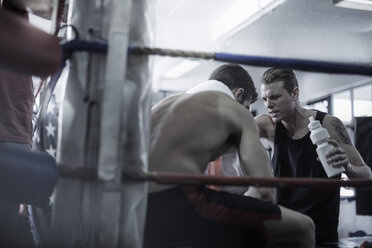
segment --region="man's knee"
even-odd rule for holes
[[[312,219],[308,216],[298,212],[281,207],[283,213],[287,220],[287,224],[292,225],[291,229],[292,231],[292,238],[293,240],[297,240],[302,244],[306,244],[305,248],[306,247],[313,247],[315,244],[315,225]]]
[[[303,215],[303,219],[300,224],[300,228],[299,228],[303,237],[307,238],[310,241],[308,242],[315,242],[315,226],[313,220],[309,217],[305,215]]]

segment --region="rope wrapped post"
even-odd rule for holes
[[[70,71],[63,105],[60,142],[58,147],[57,158],[61,175],[70,175],[60,179],[56,188],[55,202],[53,206],[52,231],[55,241],[46,247],[74,247],[78,246],[91,247],[142,247],[146,197],[146,186],[144,182],[122,182],[121,170],[147,171],[146,155],[148,147],[150,108],[150,99],[151,87],[148,78],[150,74],[147,56],[138,56],[128,57],[127,46],[129,42],[148,46],[151,13],[148,9],[149,1],[141,0],[120,0],[98,1],[82,0],[73,2],[70,6],[68,25],[74,25],[83,41],[78,39],[62,44],[65,59],[70,59]],[[109,44],[90,40],[108,40]],[[76,53],[76,51],[87,51],[92,53]],[[72,167],[61,165],[66,163]]]
[[[57,154],[58,163],[67,164],[72,167],[66,167],[64,172],[60,167],[60,174],[76,170],[85,171],[81,174],[86,174],[85,170],[89,168],[96,170],[97,166],[97,152],[99,141],[98,135],[99,119],[100,114],[98,105],[100,96],[100,84],[104,81],[102,69],[105,65],[105,54],[96,54],[92,56],[86,53],[76,53],[70,54],[69,72],[65,91],[65,95],[61,109],[62,118],[59,124],[60,135]],[[94,233],[99,233],[98,216],[100,204],[98,200],[101,194],[101,187],[96,180],[86,180],[80,177],[59,178],[56,188],[52,214],[51,230],[53,239],[50,244],[45,244],[46,247],[73,247],[77,244],[95,247],[97,241],[90,238]],[[97,2],[86,0],[72,2],[70,6],[68,20],[68,24],[74,25],[79,32],[79,37],[89,42],[91,36],[89,29],[91,24],[101,27],[103,29],[95,31],[99,33],[108,28],[109,24],[106,19],[101,19],[102,11],[109,11],[109,6]],[[63,51],[65,57],[67,52]],[[62,46],[62,50],[67,49]]]

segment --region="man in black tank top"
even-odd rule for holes
[[[255,118],[259,127],[260,137],[266,139],[273,150],[272,165],[276,177],[328,178],[321,164],[317,159],[316,146],[312,144],[308,127],[310,117],[320,121],[323,127],[327,129],[331,138],[328,142],[336,147],[326,155],[330,165],[334,167],[344,167],[348,178],[372,178],[371,170],[365,163],[352,143],[344,125],[338,118],[323,112],[303,108],[300,103],[298,83],[295,74],[291,69],[281,68],[270,68],[262,76],[261,95],[268,113]],[[297,189],[277,188],[277,203],[281,205],[308,215],[313,219],[316,227],[316,240],[318,244],[336,245],[338,238],[337,228],[338,224],[340,194],[338,189],[295,188]]]

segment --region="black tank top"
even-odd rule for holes
[[[298,211],[311,217],[315,223],[316,229],[316,239],[318,243],[325,242],[337,242],[338,238],[337,227],[338,227],[339,205],[340,200],[339,189],[295,188],[297,189],[287,188],[277,188],[277,203],[290,209]],[[310,139],[310,131],[301,139],[295,140],[288,137],[287,130],[280,121],[276,124],[274,147],[274,152],[272,162],[274,173],[276,177],[292,177],[315,178],[328,178],[320,162],[317,162],[316,145],[313,145]],[[315,119],[322,123],[326,113],[318,111]]]

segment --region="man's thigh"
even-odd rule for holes
[[[148,204],[145,237],[145,243],[168,242],[180,242],[184,244],[191,242],[208,244],[212,247],[263,247],[266,243],[266,230],[264,230],[263,221],[267,219],[280,218],[280,210],[275,205],[240,195],[232,194],[194,187],[186,187],[182,188],[175,188],[163,193],[150,194],[148,200]]]

